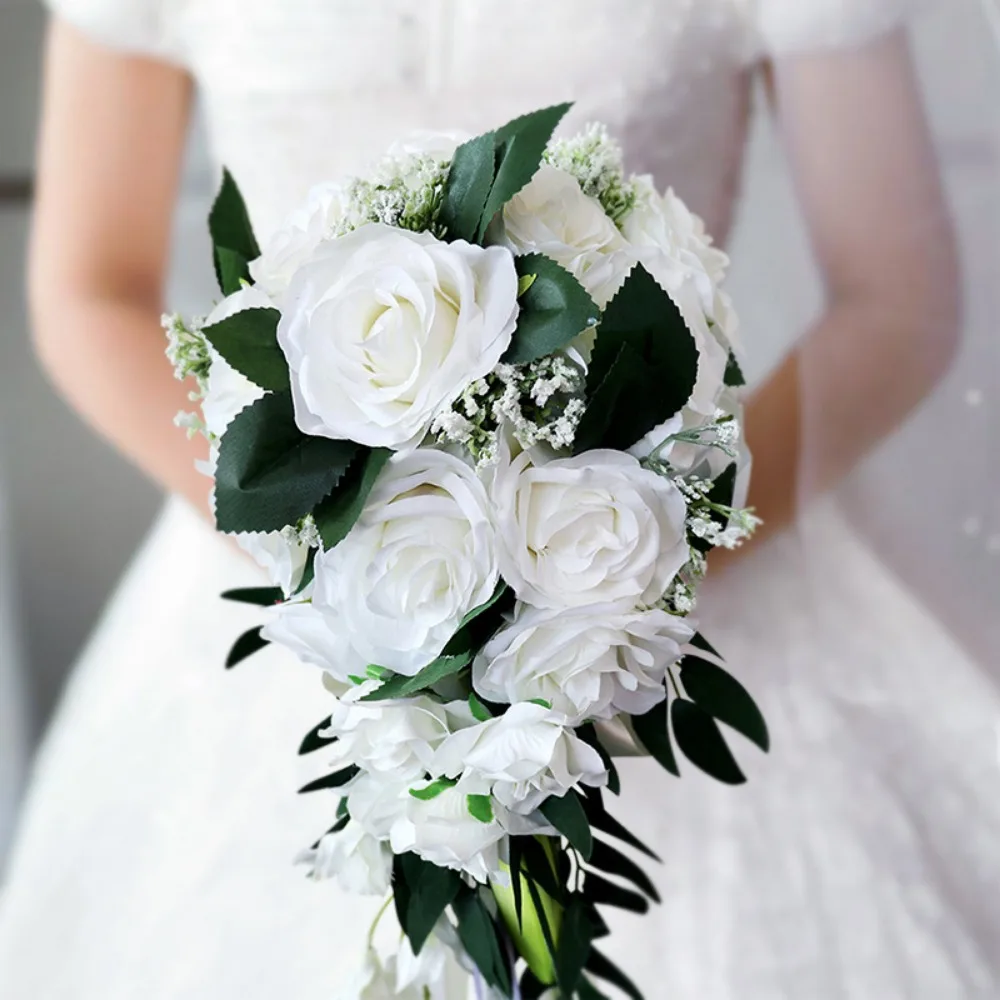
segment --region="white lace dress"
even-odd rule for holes
[[[635,976],[650,1000],[984,1000],[1000,996],[1000,807],[995,763],[963,752],[971,740],[992,740],[998,696],[835,518],[827,520],[807,579],[794,538],[780,538],[745,563],[706,602],[709,634],[750,681],[773,727],[775,750],[766,760],[747,752],[751,784],[734,791],[689,772],[677,783],[647,761],[627,761],[618,813],[666,858],[658,876],[665,904],[644,918],[616,915],[608,950]],[[299,738],[328,712],[317,674],[270,649],[228,675],[221,666],[232,637],[256,622],[252,611],[217,601],[220,590],[255,582],[255,572],[180,503],[171,501],[121,587],[76,674],[42,753],[0,910],[0,996],[7,1000],[315,1000],[333,997],[359,955],[375,901],[346,898],[331,884],[311,884],[289,864],[297,851],[329,826],[335,799],[293,794],[320,763],[294,757]],[[729,229],[742,164],[752,66],[763,54],[860,43],[900,21],[901,0],[306,0],[55,0],[62,14],[102,42],[183,64],[201,87],[214,156],[238,177],[262,237],[315,181],[359,168],[401,134],[420,127],[483,130],[530,108],[570,98],[578,101],[567,127],[604,119],[624,142],[631,168],[651,171],[680,191],[720,239]],[[947,688],[934,684],[942,662],[952,674]],[[932,728],[925,707],[934,698],[938,708]]]

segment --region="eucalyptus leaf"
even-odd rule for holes
[[[226,669],[232,668],[250,656],[269,645],[269,640],[263,638],[261,634],[262,627],[258,626],[250,629],[243,633],[235,642],[226,658],[225,665]]]
[[[306,794],[315,791],[341,787],[349,782],[361,771],[357,766],[352,765],[338,771],[330,773],[305,785],[299,790],[299,794]]]
[[[680,750],[697,767],[723,783],[734,785],[741,784],[746,781],[712,716],[693,702],[683,699],[675,699],[671,705],[671,720],[675,739]]]
[[[221,440],[216,476],[216,524],[222,532],[273,531],[294,524],[325,498],[341,479],[360,446],[353,443],[303,435],[296,425],[290,396],[285,393],[269,393],[238,414],[230,424]]]
[[[586,329],[595,326],[600,316],[600,309],[574,276],[554,261],[540,253],[516,257],[515,262],[518,274],[524,278],[531,275],[534,279],[520,298],[520,308],[515,333],[503,360],[512,364],[524,364],[553,353],[566,346]]]
[[[551,797],[544,802],[540,808],[542,814],[569,842],[581,855],[586,861],[590,857],[593,846],[593,840],[588,819],[578,794],[571,789],[561,797]]]
[[[667,703],[665,699],[645,714],[631,717],[632,729],[644,747],[659,764],[670,773],[679,777],[680,773],[670,740],[668,725]]]
[[[721,667],[698,657],[688,656],[682,661],[680,677],[689,699],[716,719],[735,729],[765,752],[769,750],[769,735],[765,719],[750,694],[738,680]]]
[[[389,449],[379,448],[359,452],[353,460],[342,480],[326,498],[320,502],[314,511],[314,516],[325,550],[330,550],[346,537],[360,516],[378,477],[392,453]]]
[[[277,341],[277,329],[281,313],[275,308],[250,308],[235,313],[203,329],[204,335],[227,363],[259,387],[268,390],[281,391],[288,390],[290,386],[287,361]]]

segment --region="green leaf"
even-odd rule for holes
[[[239,289],[239,277],[249,279],[246,263],[257,258],[261,253],[254,234],[245,203],[237,185],[228,170],[224,169],[221,185],[209,215],[209,229],[213,247],[217,278],[224,294],[230,294]],[[225,255],[219,251],[229,251]]]
[[[506,995],[510,995],[510,972],[500,944],[496,926],[477,891],[469,889],[458,894],[451,905],[457,920],[458,935],[464,949],[476,965],[488,985],[498,988]]]
[[[494,215],[529,182],[537,171],[546,146],[556,127],[572,105],[566,103],[528,113],[513,120],[498,130],[495,135],[495,177],[481,217],[478,235],[482,237]]]
[[[638,263],[604,312],[588,372],[588,408],[577,433],[576,452],[598,447],[627,449],[642,436],[675,414],[687,403],[697,379],[698,353],[695,341],[675,303],[642,265]]]
[[[623,887],[609,880],[594,872],[588,872],[586,878],[584,889],[587,899],[591,902],[598,905],[610,905],[620,909],[641,914],[648,912],[649,904],[645,896]]]
[[[440,218],[452,239],[462,239],[473,243],[479,235],[480,221],[495,178],[495,135],[491,132],[462,144],[455,151],[445,185],[442,209]]]
[[[337,485],[358,449],[355,443],[304,436],[295,424],[291,399],[287,393],[273,393],[264,396],[236,416],[221,439],[216,478],[216,520],[218,529],[224,532],[273,531],[295,523],[314,508]]]
[[[680,773],[671,744],[668,728],[667,704],[665,700],[643,715],[631,717],[631,724],[636,736],[653,758],[668,772],[679,777]]]
[[[567,345],[584,330],[595,325],[600,316],[600,310],[576,278],[553,260],[539,253],[516,257],[515,262],[518,274],[522,276],[533,275],[535,279],[521,297],[517,326],[511,343],[503,358],[507,363],[524,364],[553,353]]]
[[[492,805],[491,796],[485,795],[469,794],[467,797],[467,807],[469,814],[482,823],[487,824],[492,823],[494,819],[494,813]]]
[[[687,694],[693,702],[716,719],[735,729],[765,752],[769,751],[769,736],[765,719],[750,694],[738,680],[721,667],[698,657],[686,656],[681,665],[681,680]]]
[[[313,582],[315,574],[315,560],[318,550],[314,547],[309,549],[303,570],[301,579],[295,591],[295,595],[300,594]]]
[[[235,642],[226,658],[225,665],[226,669],[230,669],[250,656],[269,645],[269,641],[262,637],[261,632],[262,627],[258,626],[250,629],[243,633]]]
[[[346,537],[360,516],[378,477],[392,453],[389,449],[377,448],[360,452],[355,458],[341,482],[326,499],[322,500],[313,513],[325,550],[330,550]]]
[[[460,671],[470,663],[472,658],[470,652],[459,655],[439,657],[413,677],[395,674],[384,682],[381,687],[360,699],[362,702],[377,701],[409,697]]]
[[[701,633],[696,633],[690,641],[690,645],[710,654],[721,661],[725,660]]]
[[[277,329],[281,313],[275,308],[250,308],[236,313],[203,329],[204,335],[229,365],[262,389],[278,391],[288,390],[290,385],[287,361],[277,341]]]
[[[634,1000],[644,1000],[643,995],[631,980],[613,963],[596,948],[592,948],[586,965],[587,971],[617,987]]]
[[[737,464],[732,463],[716,478],[707,498],[713,503],[727,507],[731,507],[734,499],[737,476]]]
[[[743,784],[745,780],[714,719],[703,709],[694,703],[684,699],[675,699],[671,705],[671,722],[678,747],[693,764],[721,782],[732,785]]]
[[[583,979],[578,986],[578,994],[579,1000],[609,1000],[608,996],[599,990],[587,979]]]
[[[283,591],[277,587],[257,587],[255,588],[240,588],[225,591],[220,597],[225,600],[265,607],[272,606],[283,602],[284,598]]]
[[[558,903],[564,903],[564,891],[557,878],[554,862],[555,851],[559,849],[557,841],[553,838],[531,837],[523,836],[516,839],[520,842],[522,861],[522,869],[527,877],[526,881],[534,883]]]
[[[506,614],[514,608],[515,594],[501,581],[489,599],[466,614],[454,636],[450,639],[444,650],[442,655],[459,655],[477,651],[500,627]]]
[[[328,729],[332,721],[332,717],[328,716],[309,731],[301,742],[298,752],[299,756],[304,756],[337,742],[337,736],[325,736],[321,735],[323,731]]]
[[[507,594],[508,589],[506,584],[501,580],[497,585],[495,590],[489,599],[471,610],[463,617],[460,623],[460,627],[463,627],[480,616],[493,607]]]
[[[594,847],[589,864],[593,867],[607,873],[626,879],[655,902],[660,902],[660,897],[652,881],[639,865],[605,841],[595,840]]]
[[[320,790],[342,787],[356,776],[361,770],[356,766],[352,765],[324,776],[311,782],[299,789],[299,794],[305,794]]]
[[[736,353],[730,352],[726,369],[724,375],[724,382],[726,386],[737,388],[746,385],[746,380],[735,354]]]
[[[561,797],[552,797],[546,800],[539,809],[553,827],[561,833],[585,860],[589,859],[593,846],[593,840],[588,819],[578,794],[571,789]]]
[[[443,912],[453,901],[463,885],[461,877],[457,872],[424,861],[411,854],[403,856],[408,859],[405,863],[409,885],[409,894],[404,927],[414,952],[418,954]]]
[[[424,788],[420,789],[413,788],[409,789],[409,794],[415,798],[424,801],[432,800],[448,789],[454,787],[457,783],[456,779],[439,778]]]
[[[658,862],[662,860],[656,853],[633,834],[609,813],[605,809],[599,789],[587,789],[585,800],[585,808],[592,828],[605,833],[625,843]]]
[[[493,716],[489,709],[483,704],[474,691],[469,694],[468,703],[473,717],[479,722],[485,722],[490,720]]]
[[[576,991],[591,948],[591,926],[588,918],[586,902],[581,894],[576,893],[570,896],[564,915],[555,957],[557,980],[560,990],[564,996],[572,997]]]
[[[593,723],[587,723],[577,728],[576,735],[599,753],[608,772],[608,790],[616,795],[620,794],[620,778],[613,758],[601,742],[597,730]],[[546,707],[551,708],[551,704],[546,703]]]

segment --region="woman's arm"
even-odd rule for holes
[[[893,430],[927,394],[946,370],[958,344],[960,285],[952,230],[905,35],[898,33],[856,51],[788,57],[773,67],[773,94],[798,191],[828,295],[825,312],[800,345],[750,400],[746,414],[748,440],[755,457],[750,499],[771,530],[793,518],[798,502],[834,485],[872,447]]]
[[[37,353],[52,380],[84,417],[155,480],[206,508],[208,483],[194,468],[194,460],[207,454],[204,440],[187,440],[171,423],[178,410],[191,408],[187,387],[175,381],[164,352],[166,339],[159,325],[172,219],[188,119],[191,85],[184,71],[145,59],[122,55],[93,44],[68,25],[55,20],[48,39],[38,169],[38,193],[30,252],[29,291]]]

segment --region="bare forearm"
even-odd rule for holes
[[[164,352],[165,340],[156,311],[146,306],[115,299],[74,302],[58,311],[36,310],[37,346],[42,361],[53,381],[85,419],[154,480],[169,491],[183,494],[206,514],[210,481],[195,470],[194,461],[207,456],[207,444],[200,435],[190,439],[172,423],[176,412],[195,408],[187,397],[191,387],[176,381]]]

